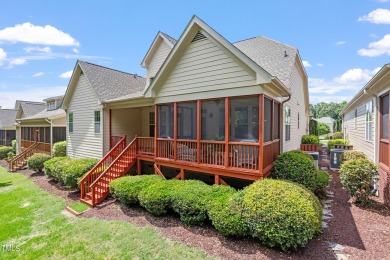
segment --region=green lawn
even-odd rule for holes
[[[68,205],[69,207],[70,208],[78,213],[84,212],[85,211],[89,209],[89,208],[86,204],[80,203],[76,203]]]
[[[166,239],[151,228],[141,228],[125,222],[69,217],[61,213],[66,205],[65,200],[42,190],[31,181],[22,175],[8,172],[0,166],[0,259],[45,259],[49,258],[60,259],[68,258],[73,259],[185,259],[203,259],[207,258],[203,252]],[[5,246],[12,246],[14,252],[6,250]]]

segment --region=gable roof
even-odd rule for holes
[[[177,40],[165,33],[161,32],[174,46],[176,44]]]
[[[287,86],[289,86],[292,69],[294,65],[296,54],[297,56],[297,49],[288,45],[276,41],[265,37],[256,37],[237,42],[233,44],[236,47],[260,66],[273,76],[277,77],[281,82]]]
[[[163,79],[164,72],[170,69],[175,63],[175,61],[180,54],[192,40],[197,33],[200,32],[231,55],[237,57],[246,66],[255,72],[257,84],[275,83],[273,84],[283,96],[288,96],[290,92],[277,76],[271,74],[237,47],[232,44],[199,18],[194,15],[170,53],[157,73],[153,81],[145,90],[144,94],[147,96],[153,96],[153,88],[160,83]],[[250,44],[243,45],[242,48],[248,50],[247,53],[249,54],[254,47],[248,48],[253,45],[251,41]]]
[[[84,73],[93,89],[99,101],[103,103],[108,100],[140,92],[145,88],[146,82],[146,78],[143,77],[136,74],[132,74],[120,71],[83,61],[77,61],[77,62],[64,97],[63,104],[66,107],[73,93],[73,91],[77,84],[78,79],[81,73]]]
[[[15,102],[19,105],[17,109],[18,109],[18,111],[16,117],[18,119],[29,117],[38,113],[46,109],[46,103],[40,102],[26,101],[22,101],[18,100]]]
[[[0,109],[0,127],[3,128],[10,127],[14,126],[16,122],[15,121],[18,110],[14,109]]]
[[[148,61],[151,57],[152,55],[155,51],[158,46],[158,44],[161,40],[166,43],[167,46],[171,49],[173,48],[177,41],[175,39],[168,35],[160,31],[159,31],[155,37],[153,41],[143,59],[141,63],[142,68],[146,68]]]
[[[35,120],[40,119],[54,119],[64,117],[66,116],[65,110],[60,108],[58,109],[52,110],[48,110],[46,109],[34,115],[18,120],[19,121]]]

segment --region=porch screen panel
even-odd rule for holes
[[[388,140],[389,138],[389,127],[388,129],[389,123],[389,94],[385,95],[386,96],[381,97],[381,110],[382,114],[381,127],[381,139],[385,139]]]
[[[279,139],[280,135],[279,123],[280,117],[280,113],[279,109],[280,105],[278,103],[274,103],[273,123],[273,139]]]
[[[264,142],[266,142],[271,141],[272,129],[271,120],[272,122],[272,100],[268,99],[269,98],[264,98]]]
[[[5,145],[5,130],[0,130],[0,145]]]
[[[197,103],[195,102],[186,102],[184,103],[178,103],[178,111],[177,120],[178,124],[177,129],[177,138],[180,139],[187,139],[194,140],[198,137],[196,136],[197,132]]]
[[[39,142],[44,143],[45,143],[45,129],[44,127],[40,127],[39,130]]]
[[[50,144],[51,142],[51,134],[50,127],[45,127],[45,143]]]
[[[64,127],[54,127],[53,130],[53,143],[54,143],[66,140],[66,128]]]
[[[158,137],[165,138],[174,138],[174,109],[173,104],[170,104],[166,105],[159,105],[158,108]]]
[[[230,115],[231,119],[230,126],[230,139],[234,141],[247,141],[258,142],[259,136],[259,99],[256,95],[256,97],[241,98],[237,98],[231,99],[230,108]]]
[[[221,141],[225,140],[225,104],[223,99],[217,99],[219,100],[202,101],[202,105],[201,112],[202,110],[201,125],[201,139],[206,140],[212,140]]]

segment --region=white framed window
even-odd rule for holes
[[[47,103],[47,108],[50,109],[55,109],[55,101],[52,101]]]
[[[366,107],[365,124],[365,137],[366,141],[372,141],[372,136],[373,118],[373,102],[372,100],[367,103],[366,102]]]
[[[94,111],[94,131],[97,135],[98,134],[102,131],[100,130],[101,128],[101,115],[100,111]]]
[[[70,133],[72,133],[74,129],[73,128],[73,119],[74,121],[73,117],[73,113],[69,113],[68,116],[68,128]]]
[[[291,138],[291,108],[287,106],[285,106],[285,112],[284,110],[285,118],[285,141],[289,141]]]

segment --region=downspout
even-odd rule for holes
[[[280,125],[282,126],[279,131],[280,131],[280,153],[283,153],[284,135],[283,137],[284,122],[283,119],[284,108],[284,104],[290,100],[291,98],[291,94],[289,94],[287,99],[283,101],[282,100],[281,106],[281,110],[282,114],[281,119],[281,123]]]

